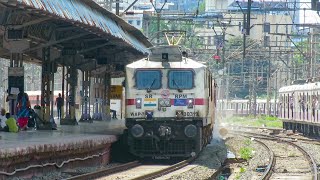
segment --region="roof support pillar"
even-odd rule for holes
[[[38,124],[38,129],[52,129],[52,127],[55,127],[55,123],[53,119],[53,101],[54,93],[53,95],[54,86],[53,88],[54,82],[54,68],[55,70],[54,64],[51,60],[50,55],[51,57],[51,53],[50,47],[47,47],[42,49],[42,77],[41,82],[42,80],[41,87],[41,112],[37,115],[39,116],[42,123],[43,124]]]
[[[111,120],[110,109],[110,100],[111,84],[111,76],[110,72],[107,71],[104,75],[103,84],[104,82],[104,89],[103,98],[102,115],[103,115],[102,118],[104,120]]]
[[[9,111],[11,115],[17,115],[17,114],[21,109],[26,107],[20,107],[17,112],[17,109],[15,108],[18,101],[18,96],[19,92],[24,93],[24,74],[23,61],[23,57],[22,53],[13,53],[13,51],[10,55],[10,67],[8,67],[8,95],[9,93],[7,100],[9,103]]]
[[[69,66],[67,69],[66,81],[67,83],[67,89],[66,94],[67,100],[66,100],[68,104],[66,108],[66,114],[65,118],[60,121],[60,124],[63,125],[76,125],[78,124],[76,120],[75,113],[76,89],[78,82],[78,72],[76,68],[72,66]],[[72,57],[73,64],[75,64],[75,56]]]
[[[103,102],[104,88],[104,84],[101,82],[105,79],[98,75],[97,74],[94,78],[93,90],[94,100],[94,112],[92,118],[94,120],[102,120],[102,107],[104,103]]]
[[[91,84],[90,71],[82,71],[82,92],[81,96],[82,98],[81,100],[82,114],[81,118],[79,122],[92,122],[91,116],[90,113],[90,93],[91,95],[90,89],[91,91],[90,84]]]
[[[64,105],[68,103],[65,102],[65,89],[66,75],[65,77],[66,71],[66,67],[63,63],[62,70],[62,85],[61,90],[62,88],[61,96],[63,100],[62,106],[61,109],[61,117],[65,117],[65,107],[69,107]],[[58,115],[59,117],[59,114]]]

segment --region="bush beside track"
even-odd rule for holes
[[[261,115],[262,116],[258,116],[254,117],[252,116],[242,117],[235,116],[228,118],[227,118],[222,122],[229,124],[245,126],[264,127],[283,128],[283,125],[281,120],[280,120],[276,117],[271,116],[267,116]]]

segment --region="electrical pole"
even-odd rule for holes
[[[249,36],[250,26],[250,20],[251,4],[252,0],[248,0],[248,9],[247,14],[248,12],[248,17],[242,8],[238,1],[236,1],[236,2],[240,9],[243,14],[243,26],[242,30],[243,38],[243,50],[241,68],[241,72],[243,75],[242,79],[243,81],[243,85],[245,82],[245,76],[243,72],[245,70],[243,69],[246,53],[246,37],[247,33]],[[251,105],[251,100],[249,100],[249,101]]]
[[[253,103],[253,113],[255,118],[256,114],[256,92],[255,88],[256,80],[254,76],[254,67],[255,61],[252,61],[252,87]],[[245,36],[248,35],[250,35],[250,27],[251,29],[250,25],[251,11],[251,6],[252,0],[248,0],[248,1],[247,17],[245,18],[247,18],[246,25]],[[243,52],[244,54],[246,50],[246,46],[244,43],[244,52]]]
[[[270,76],[271,70],[271,46],[269,46],[269,53],[268,64],[268,68],[267,83],[267,105],[266,103],[267,109],[267,115],[270,116],[270,98],[271,100],[270,96],[271,92],[270,93],[271,89],[271,81],[270,77],[272,76]]]
[[[315,35],[315,28],[314,28],[312,33],[310,34],[311,36],[311,41],[310,56],[310,65],[311,77],[314,77],[315,73],[314,75],[314,64],[316,59],[315,57],[316,53],[314,53],[315,49],[315,40],[316,42]]]
[[[221,48],[222,46],[222,61],[224,69],[225,67],[225,38],[226,34],[225,30],[226,32],[226,27],[224,27],[222,31],[223,31],[222,36],[222,41],[224,42],[221,42],[222,44]]]
[[[157,12],[157,43],[159,46],[160,42],[160,12]]]
[[[119,11],[120,7],[119,4],[119,0],[117,0],[116,3],[116,15],[119,16],[120,15]]]
[[[253,79],[252,87],[253,103],[253,114],[255,118],[256,116],[256,110],[257,106],[256,99],[256,86],[257,80],[256,82],[257,76],[256,78],[256,73],[254,73],[255,67],[255,61],[257,60],[252,60],[252,81]]]
[[[248,0],[248,5],[247,14],[249,15],[247,15],[246,34],[249,35],[250,35],[250,31],[251,25],[250,27],[251,22],[250,24],[251,12],[251,8],[252,0]]]

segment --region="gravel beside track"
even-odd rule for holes
[[[223,163],[227,156],[227,150],[225,144],[224,146],[224,141],[213,140],[207,147],[205,147],[199,156],[192,164],[185,168],[182,168],[186,170],[184,170],[178,171],[156,179],[159,180],[165,180],[163,179],[170,180],[204,180],[209,179],[212,175],[221,165],[221,163]]]
[[[304,150],[305,150],[312,155],[317,164],[320,164],[320,146],[318,145],[314,145],[309,143],[297,142],[296,144],[304,148]]]
[[[234,173],[228,178],[231,179],[249,179],[251,180],[260,179],[263,173],[255,171],[258,166],[262,166],[270,164],[269,163],[269,154],[265,152],[267,151],[264,147],[257,143],[253,141],[252,142],[250,146],[252,149],[253,147],[253,157],[246,163],[236,164],[231,167],[232,168],[233,168],[235,173]],[[235,154],[237,158],[241,158],[239,153],[241,148],[245,147],[244,142],[247,138],[241,137],[232,137],[234,138],[229,138],[226,142],[226,144],[231,151]],[[244,168],[246,170],[242,173],[239,172],[239,171],[240,167]]]
[[[301,180],[305,178],[308,179],[312,179],[311,176],[311,171],[310,166],[307,160],[303,155],[302,152],[297,149],[291,145],[290,145],[286,143],[279,143],[275,141],[266,140],[261,140],[263,141],[270,147],[272,147],[272,149],[276,157],[276,164],[274,169],[274,173],[272,174],[271,179],[282,178],[288,178],[299,177]]]
[[[302,152],[295,147],[286,143],[283,143],[271,140],[259,140],[266,143],[273,151],[276,157],[276,165],[273,171],[274,171],[273,175],[272,175],[271,179],[297,179],[301,180],[314,178],[313,173],[315,166],[311,167],[310,166],[308,158],[302,155]],[[289,141],[298,141],[294,143],[304,149],[314,160],[315,164],[319,164],[320,160],[320,156],[319,152],[320,152],[319,140],[311,139],[302,136],[298,133],[293,135],[290,131],[281,130],[279,134],[275,136],[280,137]],[[251,128],[247,128],[237,128],[240,129],[247,129],[246,131],[254,132],[263,136],[268,136],[275,131],[271,129],[257,128]],[[237,179],[249,179],[242,176]],[[237,142],[233,142],[234,145]],[[287,132],[289,135],[288,137]]]

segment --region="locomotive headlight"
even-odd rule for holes
[[[197,127],[194,125],[190,124],[188,125],[184,128],[184,132],[187,137],[192,138],[196,136],[197,134]]]
[[[140,98],[136,98],[136,109],[141,109],[142,105],[142,99]]]
[[[190,98],[187,99],[188,104],[188,108],[191,109],[193,108],[194,104],[194,99]]]
[[[133,137],[137,138],[142,137],[143,133],[144,135],[144,130],[142,126],[138,124],[136,124],[130,129],[132,130],[130,130]]]

